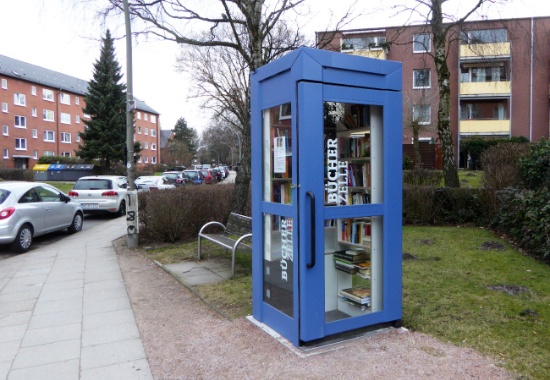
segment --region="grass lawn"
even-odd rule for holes
[[[478,228],[438,227],[403,227],[403,325],[411,330],[425,333],[460,346],[473,348],[482,353],[495,357],[507,369],[527,378],[548,379],[550,371],[550,277],[550,267],[522,254],[489,231]],[[233,319],[251,314],[251,295],[250,256],[243,255],[238,257],[238,270],[236,278],[222,283],[194,288],[207,302],[220,308],[222,313]],[[164,263],[195,259],[196,240],[181,245],[146,251],[150,257]],[[210,260],[229,260],[220,247],[205,245],[206,258]]]
[[[482,171],[470,170],[463,170],[463,169],[458,171],[459,177],[460,186],[463,188],[479,188],[481,181],[483,173]]]
[[[73,188],[74,184],[74,182],[60,182],[55,181],[51,182],[44,182],[50,185],[55,187],[66,194]]]

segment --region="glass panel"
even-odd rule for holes
[[[275,215],[264,214],[264,270],[263,274],[264,288],[264,292],[263,297],[264,301],[287,315],[293,317],[293,233],[293,218]]]
[[[325,221],[325,321],[329,322],[382,310],[382,266],[383,262],[382,245],[382,217],[371,217],[353,218],[330,220]]]
[[[329,102],[324,103],[324,145],[323,149],[325,153],[325,204],[329,206],[360,205],[376,202],[382,202],[381,179],[382,153],[382,107],[365,105]],[[373,168],[380,168],[377,170],[373,172]],[[375,161],[377,166],[372,166]]]
[[[264,201],[286,204],[292,204],[292,193],[291,189],[292,179],[292,154],[291,121],[291,104],[287,103],[263,111],[263,135],[264,167],[263,171],[264,181]]]

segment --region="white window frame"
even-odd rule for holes
[[[148,157],[149,156],[145,156],[144,158],[144,162],[147,163],[149,162]]]
[[[8,89],[8,84],[7,79],[3,78],[2,77],[1,84],[1,88],[4,89]]]
[[[51,110],[44,109],[43,112],[43,119],[44,121],[55,122],[55,112]]]
[[[55,156],[55,151],[51,151],[47,150],[45,151],[44,151],[43,155],[46,156]]]
[[[39,151],[35,150],[33,152],[33,157],[34,159],[38,159],[38,152]]]
[[[151,115],[150,119],[151,123],[156,123],[156,115]]]
[[[38,135],[38,133],[37,129],[33,129],[32,132],[32,138],[35,138],[36,139]]]
[[[148,149],[149,147],[149,143],[147,142],[141,143],[140,141],[140,147],[141,147],[143,143],[143,148],[141,149]]]
[[[27,150],[27,143],[26,138],[16,138],[15,141],[15,149],[18,150]]]
[[[150,132],[152,137],[156,137],[156,129],[151,129]]]
[[[26,95],[21,93],[14,93],[14,105],[19,106],[26,106]]]
[[[413,34],[413,53],[422,53],[431,52],[431,34],[429,33],[421,33],[417,34]],[[428,39],[427,43],[426,45],[425,40],[421,40],[419,39],[423,37]]]
[[[148,114],[144,113],[144,120],[147,121],[148,121]]]
[[[10,112],[8,110],[8,103],[6,102],[2,102],[2,112],[6,113]]]
[[[419,125],[427,125],[431,124],[431,106],[429,105],[413,105],[413,111],[412,109],[413,119],[414,121],[418,120],[423,115],[419,114],[423,111],[424,116],[427,116],[427,120],[425,119],[418,121]]]
[[[37,117],[37,109],[38,108],[34,107],[31,109],[31,113],[32,117]]]
[[[152,150],[156,151],[157,149],[156,143],[152,143],[151,146],[151,150]]]
[[[138,111],[137,113],[137,117],[140,121],[141,119],[141,112]]]
[[[142,134],[142,130],[141,126],[138,126],[138,134]]]
[[[9,157],[9,150],[8,148],[4,148],[3,151],[3,157],[4,159],[8,159]]]
[[[61,135],[61,142],[64,143],[71,143],[71,134],[67,132],[62,132]]]
[[[80,136],[77,132],[75,139],[76,142],[80,142]]]
[[[60,93],[59,96],[59,100],[61,104],[70,105],[71,103],[70,99],[70,95],[66,93]]]
[[[36,86],[31,86],[31,93],[34,97],[35,96],[37,95],[37,90]]]
[[[148,135],[148,128],[144,128],[144,134],[147,135]]]
[[[61,156],[62,155],[64,157],[71,157],[71,153],[69,152],[62,152]]]
[[[3,136],[9,136],[9,127],[8,125],[4,125],[2,129],[2,132]]]
[[[156,164],[156,156],[152,156],[151,161],[153,164]]]
[[[51,130],[44,130],[43,133],[43,141],[48,142],[55,142],[55,132]]]
[[[17,128],[26,128],[27,124],[26,123],[26,118],[25,116],[15,115],[14,118],[14,126]]]
[[[48,101],[53,102],[54,100],[54,92],[51,90],[43,88],[42,91],[42,99]]]
[[[429,69],[414,69],[413,72],[413,89],[424,89],[431,88],[431,70]],[[427,85],[423,86],[419,85],[417,85],[417,81],[420,75],[421,74],[425,72],[427,72]]]
[[[77,96],[75,96],[75,104],[78,105],[80,104],[80,98]]]
[[[60,113],[60,122],[63,124],[71,124],[71,115],[67,113]]]

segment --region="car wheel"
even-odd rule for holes
[[[74,216],[73,220],[71,224],[68,228],[69,233],[73,234],[82,230],[83,226],[83,217],[82,213],[78,212],[74,215]]]
[[[24,224],[26,225],[21,226],[16,236],[15,240],[11,243],[11,247],[14,252],[20,253],[24,253],[28,251],[32,244],[33,238],[33,232],[31,226],[28,224]]]
[[[126,205],[124,200],[122,201],[121,202],[118,211],[116,214],[118,216],[122,216],[126,215]]]

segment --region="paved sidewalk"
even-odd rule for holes
[[[80,379],[152,379],[151,373],[112,242],[126,233],[126,222],[124,218],[118,218],[43,247],[32,249],[28,253],[0,260],[0,379],[39,379],[43,380]]]

